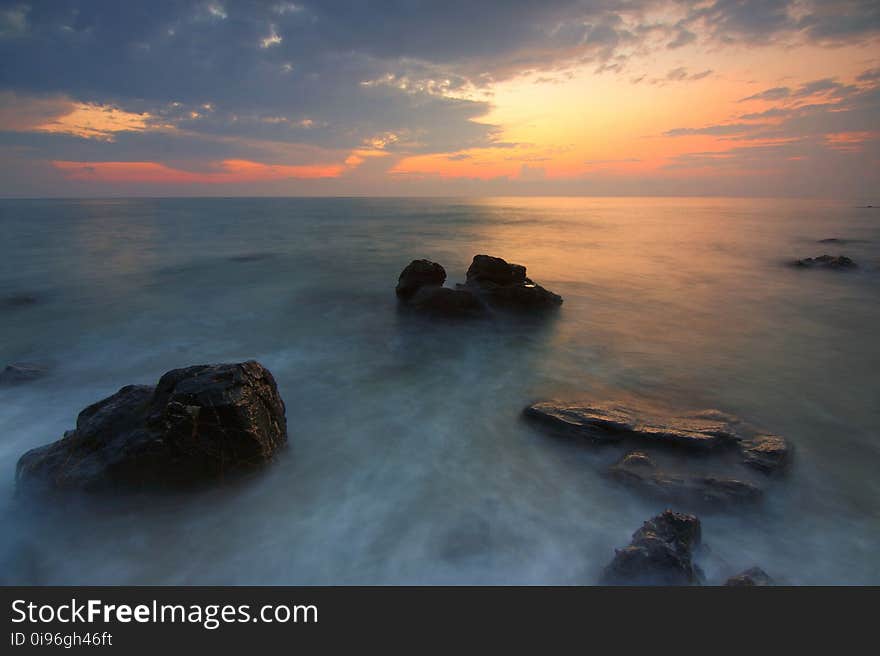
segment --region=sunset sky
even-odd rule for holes
[[[522,194],[823,196],[867,200],[880,189],[880,3],[876,0],[583,0],[384,1],[378,2],[243,0],[204,1],[1,0],[0,5],[0,196],[203,195],[490,195]]]

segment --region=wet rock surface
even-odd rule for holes
[[[778,435],[760,433],[739,442],[739,450],[743,458],[743,462],[749,466],[767,473],[780,472],[787,468],[791,460],[791,449],[786,440]]]
[[[501,258],[481,254],[474,257],[466,275],[466,284],[460,287],[472,289],[490,305],[509,310],[529,312],[547,310],[558,307],[563,301],[562,297],[546,289],[526,276],[526,266],[509,263]]]
[[[724,585],[727,586],[743,587],[770,586],[775,585],[775,581],[760,567],[753,567],[727,579]]]
[[[555,434],[581,438],[600,443],[627,441],[654,447],[675,447],[690,451],[711,452],[735,450],[744,464],[767,473],[783,469],[791,459],[790,449],[785,439],[779,436],[760,432],[754,427],[733,416],[717,410],[704,410],[680,413],[666,410],[647,404],[637,407],[633,404],[615,401],[570,401],[549,400],[534,403],[524,410],[524,417]]]
[[[426,259],[414,260],[404,268],[400,275],[396,289],[397,296],[402,299],[408,299],[412,297],[422,288],[428,286],[442,287],[446,279],[446,272],[441,265]]]
[[[693,563],[693,551],[701,542],[701,524],[696,516],[667,510],[643,524],[633,535],[630,544],[621,549],[616,549],[614,557],[601,576],[600,583],[604,585],[699,585],[703,579],[702,571]]]
[[[842,255],[834,256],[825,254],[814,258],[809,258],[799,259],[794,262],[794,266],[802,268],[818,268],[840,270],[857,268],[857,264],[850,258]]]
[[[171,371],[163,375],[156,386],[130,385],[83,410],[78,416],[75,429],[67,432],[61,440],[26,452],[17,463],[17,481],[20,489],[33,486],[57,490],[84,490],[89,491],[158,488],[178,488],[215,480],[266,464],[287,440],[285,407],[271,373],[256,361],[235,364],[200,365]]]
[[[626,455],[608,470],[609,477],[646,495],[666,501],[696,506],[715,508],[756,503],[763,497],[763,490],[749,481],[728,476],[704,475],[681,475],[661,469],[649,455],[640,451],[635,451]]]
[[[49,371],[49,367],[43,364],[28,362],[18,362],[7,365],[0,373],[0,386],[11,386],[30,382],[45,377]]]

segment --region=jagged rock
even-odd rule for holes
[[[21,362],[8,364],[0,373],[0,385],[7,386],[29,382],[44,377],[48,372],[48,367],[37,363]]]
[[[29,451],[19,459],[16,476],[20,487],[35,485],[57,490],[81,489],[88,491],[186,486],[216,479],[265,464],[287,440],[285,408],[271,373],[256,361],[237,364],[202,365],[173,370],[163,375],[156,386],[131,385],[83,410],[77,419],[76,427],[58,441]]]
[[[837,256],[833,256],[825,254],[814,258],[805,258],[794,261],[795,266],[806,268],[850,269],[857,267],[856,263],[848,257],[841,255]]]
[[[645,453],[637,451],[626,455],[608,470],[608,474],[613,479],[647,494],[665,501],[711,507],[724,507],[732,505],[754,503],[761,499],[763,492],[759,487],[747,481],[725,476],[679,476],[659,469],[654,461]]]
[[[491,305],[510,310],[527,311],[545,310],[557,307],[563,302],[562,297],[540,286],[526,276],[526,268],[521,265],[508,263],[504,259],[485,255],[476,255],[467,271],[466,284],[458,287],[473,290]]]
[[[744,463],[767,473],[782,469],[790,462],[791,451],[785,439],[779,436],[759,432],[752,426],[731,415],[713,409],[680,414],[651,407],[640,410],[623,403],[614,401],[602,402],[581,401],[571,402],[550,400],[533,403],[524,410],[525,417],[557,434],[586,438],[595,442],[615,442],[630,440],[648,445],[681,447],[689,450],[712,451],[722,449],[737,449]]]
[[[433,286],[426,286],[420,288],[410,300],[409,304],[414,308],[426,314],[452,318],[478,316],[484,313],[485,308],[478,298],[471,292],[467,290]]]
[[[440,264],[424,259],[414,260],[401,271],[396,289],[397,296],[402,299],[409,299],[424,286],[434,286],[439,287],[443,285],[446,279],[446,272]]]
[[[791,458],[791,450],[786,440],[778,435],[760,433],[739,442],[739,449],[745,464],[762,471],[768,473],[784,470],[789,465]]]
[[[736,575],[731,577],[725,582],[724,586],[736,586],[740,587],[753,586],[773,586],[775,582],[764,570],[759,567],[752,567]]]
[[[701,524],[696,516],[667,510],[647,521],[633,535],[630,544],[624,548],[615,550],[615,556],[603,572],[601,583],[605,585],[698,585],[703,579],[702,571],[693,563],[693,549],[699,545],[701,538]]]

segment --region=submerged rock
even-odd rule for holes
[[[11,308],[16,308],[29,306],[37,304],[39,300],[36,296],[29,294],[15,294],[0,298],[0,307]]]
[[[399,298],[408,299],[415,295],[422,287],[429,286],[441,287],[446,279],[446,272],[441,265],[426,259],[414,260],[401,271],[396,289],[396,293]]]
[[[724,507],[732,505],[754,503],[761,499],[763,492],[759,487],[747,481],[725,476],[679,476],[659,469],[654,461],[646,453],[635,451],[628,454],[609,469],[608,473],[611,478],[647,494],[666,501],[712,507]]]
[[[775,582],[764,570],[759,567],[752,567],[736,575],[729,578],[723,585],[728,586],[749,587],[754,586],[773,586]]]
[[[698,585],[703,579],[702,572],[693,562],[692,550],[701,543],[701,524],[696,516],[667,510],[647,521],[633,535],[630,544],[624,548],[615,550],[615,556],[603,572],[601,583],[605,585]]]
[[[795,266],[805,268],[851,269],[857,267],[856,263],[848,257],[842,255],[836,256],[831,256],[826,254],[813,258],[807,258],[796,260],[794,263]]]
[[[744,463],[765,472],[780,470],[789,463],[791,455],[790,448],[784,438],[759,431],[737,418],[717,410],[706,410],[679,414],[654,408],[640,410],[620,402],[592,402],[588,401],[572,402],[551,400],[534,403],[524,410],[525,417],[557,434],[585,438],[594,442],[618,442],[624,440],[636,441],[648,445],[677,447],[698,451],[714,451],[722,449],[737,449]]]
[[[271,373],[256,361],[237,364],[202,365],[173,370],[163,375],[156,386],[132,385],[124,387],[115,394],[84,409],[78,416],[75,430],[67,431],[61,440],[26,452],[18,462],[16,477],[19,485],[38,485],[57,490],[79,489],[91,491],[106,489],[136,489],[186,486],[217,479],[267,463],[287,440],[285,407]]]
[[[9,386],[29,382],[44,377],[48,372],[48,367],[41,364],[25,362],[18,362],[7,365],[0,373],[0,385],[5,386]]]
[[[464,288],[472,289],[491,305],[511,310],[524,311],[546,310],[557,307],[563,303],[562,297],[544,288],[526,277],[526,267],[516,264],[511,264],[500,258],[484,255],[475,255],[467,273]]]
[[[485,312],[485,308],[476,295],[468,290],[434,286],[426,286],[419,289],[409,302],[412,307],[427,314],[451,318],[460,317],[479,316]]]

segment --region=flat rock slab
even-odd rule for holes
[[[525,417],[557,434],[584,438],[599,443],[611,443],[626,440],[641,442],[646,445],[677,447],[697,451],[714,451],[722,449],[738,449],[745,464],[766,472],[779,470],[789,463],[790,449],[782,437],[758,432],[754,428],[735,417],[717,410],[704,410],[686,413],[668,412],[646,404],[643,408],[636,408],[629,404],[615,401],[585,402],[571,402],[550,400],[533,403],[524,410]]]
[[[751,482],[734,477],[713,475],[701,476],[688,475],[682,476],[662,470],[646,453],[636,451],[628,454],[608,469],[608,475],[613,479],[650,496],[670,502],[714,508],[756,503],[763,497],[763,490]]]
[[[285,408],[271,373],[258,363],[251,361],[237,364],[200,365],[171,371],[163,375],[156,386],[130,385],[83,410],[78,416],[75,429],[66,432],[62,439],[25,453],[17,464],[17,481],[20,487],[40,486],[53,490],[78,490],[94,491],[167,487],[183,487],[217,479],[265,464],[287,440]]]

